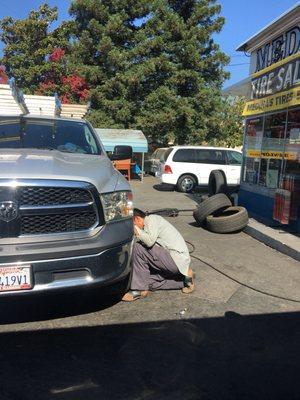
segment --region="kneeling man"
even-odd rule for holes
[[[149,292],[161,289],[169,290],[174,289],[181,289],[183,293],[187,294],[194,291],[194,274],[190,266],[190,255],[186,244],[183,238],[176,228],[162,217],[158,215],[147,215],[142,211],[135,208],[133,218],[135,235],[138,241],[134,244],[133,253],[133,271],[131,285],[131,290],[123,296],[122,301],[133,301],[148,296]]]

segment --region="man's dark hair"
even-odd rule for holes
[[[133,213],[133,217],[139,217],[144,218],[146,217],[146,213],[143,211],[137,208],[134,208]]]

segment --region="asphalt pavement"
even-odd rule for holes
[[[1,377],[0,400],[55,399],[61,400],[118,399],[142,400],[177,399],[191,400],[234,399],[282,399],[295,400],[300,398],[299,370],[300,348],[300,263],[264,245],[244,233],[217,235],[196,226],[189,210],[174,218],[168,218],[191,244],[195,255],[203,261],[193,259],[192,265],[196,273],[196,289],[193,294],[185,295],[178,291],[156,292],[147,298],[133,303],[121,303],[114,299],[103,299],[99,291],[81,291],[32,299],[1,299],[0,352]],[[193,209],[200,196],[161,191],[155,178],[149,177],[143,182],[132,182],[136,206],[148,210],[169,207]]]

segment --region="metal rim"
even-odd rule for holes
[[[184,191],[189,191],[193,189],[194,185],[194,180],[190,177],[185,177],[181,182],[181,186]]]

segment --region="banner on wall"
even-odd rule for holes
[[[246,153],[246,156],[250,158],[257,158],[276,159],[281,159],[283,158],[287,160],[297,160],[297,152],[292,152],[272,151],[261,151],[252,149],[248,149]]]
[[[243,116],[257,115],[258,114],[283,109],[288,107],[295,106],[300,104],[300,85],[299,87],[293,88],[276,94],[259,99],[257,99],[247,102],[244,107]]]
[[[300,85],[300,52],[291,56],[274,64],[273,65],[262,70],[257,73],[254,73],[251,77],[251,100],[252,100],[275,94],[295,87]]]

